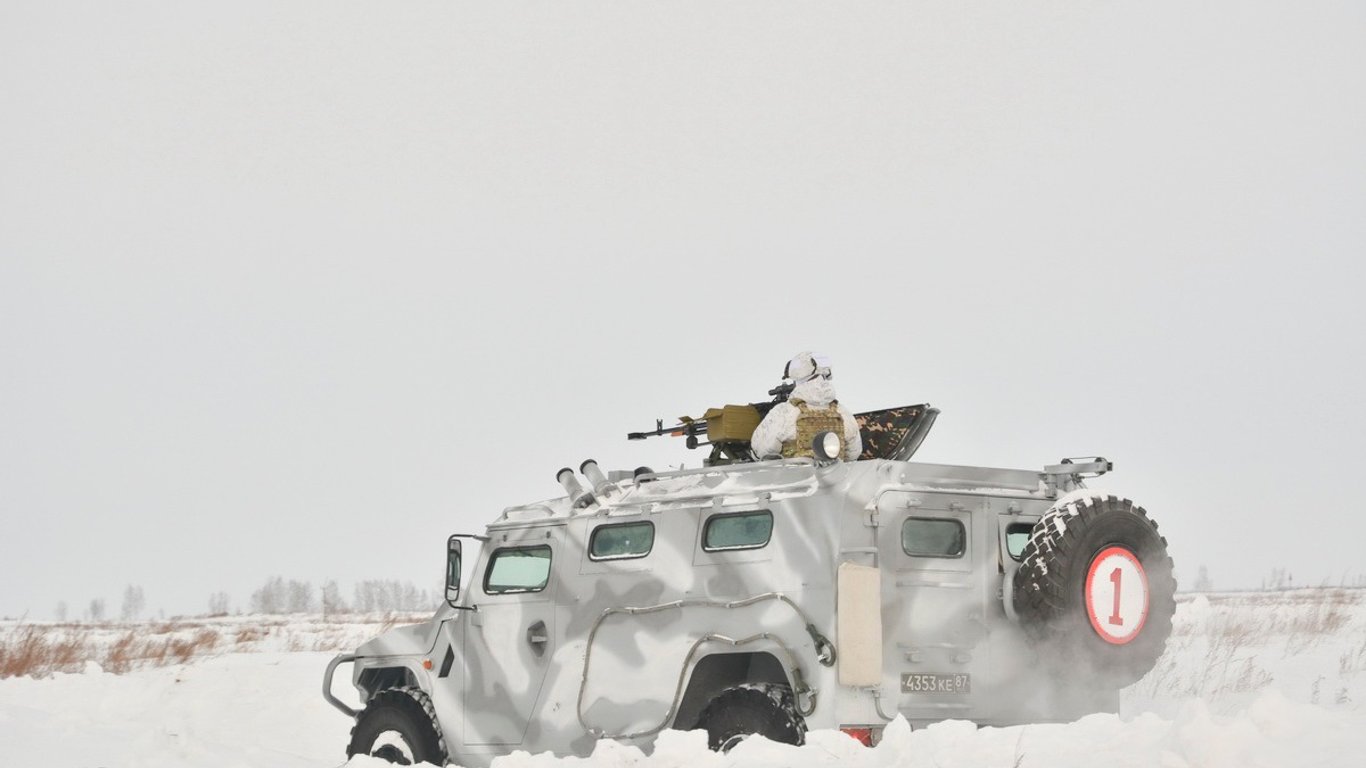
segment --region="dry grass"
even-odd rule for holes
[[[1353,608],[1363,600],[1364,594],[1359,590],[1331,589],[1309,589],[1293,591],[1241,594],[1235,593],[1207,596],[1208,603],[1224,618],[1221,625],[1177,624],[1172,635],[1215,633],[1219,634],[1306,637],[1331,635],[1342,629],[1348,621]],[[1244,607],[1252,610],[1224,610]]]
[[[44,627],[30,624],[21,627],[9,637],[0,639],[0,678],[31,675],[40,676],[56,671],[72,672],[79,671],[90,656],[90,647],[87,639],[79,635],[61,635],[50,637]]]
[[[92,660],[108,673],[121,674],[142,667],[187,663],[194,658],[212,653],[220,643],[220,631],[207,626],[155,624],[124,631],[111,639],[100,637],[109,633],[109,627],[94,625],[54,625],[24,624],[7,634],[0,633],[0,678],[23,676],[45,677],[58,672],[79,672]]]
[[[1238,620],[1211,627],[1213,631],[1199,639],[1207,643],[1201,663],[1193,669],[1181,670],[1176,659],[1187,658],[1195,637],[1174,638],[1169,644],[1169,651],[1145,680],[1152,696],[1163,695],[1209,697],[1235,693],[1253,692],[1265,687],[1273,681],[1272,675],[1256,663],[1256,642],[1259,632],[1253,625]]]
[[[136,633],[128,632],[117,640],[107,649],[101,662],[101,666],[107,671],[116,674],[126,673],[132,667],[133,655],[133,647],[137,640]]]
[[[1325,643],[1338,647],[1357,630],[1352,623],[1361,612],[1358,606],[1366,596],[1361,590],[1319,588],[1255,593],[1219,593],[1179,599],[1188,606],[1174,626],[1167,652],[1140,685],[1150,695],[1194,696],[1209,699],[1258,691],[1273,683],[1273,675],[1264,666],[1277,656],[1289,659]],[[1366,640],[1358,646],[1353,645],[1338,658],[1341,677],[1366,667]]]
[[[155,637],[169,632],[153,632],[153,637],[140,637],[139,633],[130,631],[119,637],[106,651],[100,662],[104,670],[115,674],[121,674],[137,668],[148,666],[163,666],[174,663],[185,664],[195,657],[212,653],[219,643],[219,634],[215,630],[204,627],[187,636]]]
[[[19,676],[45,677],[54,673],[83,671],[88,662],[94,662],[107,672],[121,674],[141,668],[183,664],[217,653],[268,651],[335,651],[354,647],[365,640],[393,627],[427,620],[428,614],[390,614],[377,615],[230,617],[162,620],[127,623],[0,623],[0,679]]]
[[[1357,646],[1342,653],[1339,658],[1339,674],[1343,677],[1349,677],[1366,668],[1366,637],[1363,637],[1362,642]]]

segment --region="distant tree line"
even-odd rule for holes
[[[64,622],[71,618],[78,621],[102,622],[108,618],[106,603],[103,598],[93,598],[88,604],[83,614],[72,617],[70,608],[65,600],[58,601],[54,609],[54,616],[57,621]],[[129,584],[125,589],[119,619],[126,621],[134,621],[141,617],[146,607],[144,592],[141,586]]]
[[[325,615],[356,612],[363,613],[398,611],[424,611],[434,609],[437,604],[432,592],[417,588],[413,583],[394,580],[362,580],[354,586],[352,599],[348,604],[336,580],[328,580],[316,589],[311,582],[285,579],[279,576],[270,578],[251,595],[248,605],[249,613],[276,614],[321,613]],[[219,593],[213,597],[224,599],[216,604],[211,597],[211,613],[216,608],[225,607],[226,595]]]
[[[440,600],[440,590],[432,591],[417,588],[412,582],[376,579],[361,581],[355,584],[349,601],[344,597],[337,580],[328,580],[317,586],[307,581],[289,580],[274,575],[251,594],[246,606],[249,613],[274,614],[292,614],[321,613],[325,615],[352,613],[413,612],[434,610]],[[74,617],[66,600],[59,601],[54,608],[54,616],[60,623],[68,620],[102,622],[111,617],[103,597],[90,600],[83,614],[78,608]],[[123,621],[137,621],[147,612],[144,589],[139,585],[128,585],[124,591],[118,618]],[[209,616],[222,616],[231,613],[231,598],[228,593],[220,591],[210,594],[207,605]]]

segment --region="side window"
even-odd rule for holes
[[[939,518],[918,518],[912,517],[904,521],[902,529],[902,545],[905,553],[913,557],[958,558],[965,553],[966,534],[964,526],[958,520]]]
[[[1006,529],[1006,541],[1008,553],[1013,560],[1020,560],[1024,549],[1028,542],[1033,528],[1033,523],[1010,523]]]
[[[589,557],[593,560],[627,559],[644,557],[651,551],[654,539],[654,526],[651,521],[637,522],[599,526],[593,532],[590,540]]]
[[[715,515],[707,520],[703,537],[703,550],[712,551],[762,548],[767,545],[772,533],[773,519],[771,512],[765,510],[761,511]]]
[[[484,580],[484,592],[489,594],[541,592],[548,583],[551,561],[551,547],[543,545],[529,547],[504,548],[496,551],[491,558]]]

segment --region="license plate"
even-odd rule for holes
[[[907,673],[902,675],[901,684],[902,693],[970,694],[970,674],[921,674]]]

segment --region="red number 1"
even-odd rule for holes
[[[1123,626],[1123,619],[1120,614],[1121,581],[1122,577],[1121,568],[1115,568],[1110,575],[1110,580],[1114,586],[1114,600],[1113,613],[1108,620],[1111,625],[1119,626]]]

